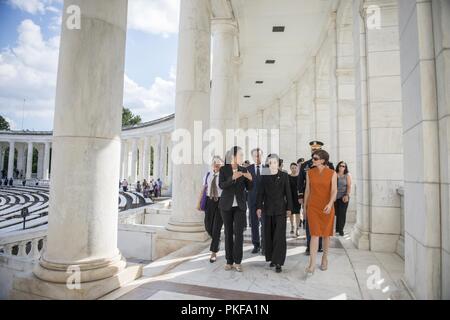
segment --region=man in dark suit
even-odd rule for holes
[[[263,167],[262,162],[263,151],[259,148],[254,148],[251,153],[254,163],[247,168],[251,175],[253,179],[253,187],[248,193],[249,222],[251,227],[252,243],[254,247],[252,251],[253,255],[254,254],[258,253],[261,248],[264,252],[264,237],[263,216],[260,220],[256,213],[257,195],[258,189],[261,182],[262,176],[262,171]],[[262,226],[261,231],[261,238],[260,235],[260,225]]]
[[[225,229],[225,251],[227,263],[224,270],[232,270],[233,264],[237,272],[242,272],[241,264],[243,253],[243,234],[246,224],[246,212],[247,208],[246,199],[246,190],[249,191],[252,189],[252,176],[245,167],[240,166],[243,162],[243,150],[239,147],[233,147],[228,153],[226,159],[226,165],[220,168],[219,177],[219,187],[223,190],[219,201],[219,205]]]
[[[306,176],[309,169],[313,167],[313,163],[312,158],[301,165],[298,177],[298,181],[299,203],[303,205],[304,194],[306,187]],[[309,230],[308,221],[306,216],[304,216],[306,229],[307,243],[306,254],[309,255],[310,249],[310,244],[311,236]],[[321,150],[325,143],[318,141],[312,141],[308,144],[310,144],[311,150],[312,155],[316,150]],[[322,253],[322,238],[319,238],[319,247],[318,251]],[[333,163],[329,162],[328,167],[334,171],[334,167]]]

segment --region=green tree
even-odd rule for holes
[[[129,126],[139,124],[142,122],[141,117],[138,115],[134,115],[131,111],[130,109],[123,107],[122,118],[122,126]]]
[[[9,131],[10,129],[10,125],[6,119],[2,116],[0,114],[0,130],[4,130]]]

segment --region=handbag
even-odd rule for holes
[[[206,211],[207,190],[208,185],[207,184],[207,180],[210,174],[210,172],[208,172],[205,178],[204,184],[204,188],[203,190],[201,199],[200,204],[200,208],[202,211]]]

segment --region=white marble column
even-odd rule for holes
[[[210,83],[210,46],[211,38],[209,0],[182,0],[181,4],[177,74],[175,114],[175,130],[180,129],[187,130],[191,135],[194,139],[194,121],[201,121],[204,130],[209,127]],[[201,216],[196,209],[196,204],[206,166],[202,163],[197,165],[194,160],[203,157],[192,152],[190,163],[174,163],[173,174],[172,214],[167,228],[173,235],[177,233],[182,239],[191,240],[203,241],[207,238]],[[190,147],[194,152],[193,141]],[[181,142],[173,141],[174,145]],[[186,185],[191,186],[186,189]]]
[[[132,140],[131,147],[131,168],[130,183],[134,183],[136,182],[137,172],[137,149],[138,151],[137,144],[137,140],[138,139],[134,138],[130,140]]]
[[[17,162],[17,169],[19,172],[19,177],[21,172],[24,174],[25,174],[25,145],[21,143],[17,146],[18,153]]]
[[[289,171],[289,166],[291,162],[296,162],[297,158],[297,145],[293,145],[290,143],[285,143],[297,137],[297,128],[296,124],[297,116],[297,110],[296,106],[297,102],[297,83],[294,83],[288,91],[280,100],[280,120],[279,124],[280,134],[280,148],[279,155],[284,161],[284,169]]]
[[[65,0],[63,21],[68,20],[67,9],[70,5],[79,5],[81,14],[81,28],[74,30],[67,28],[66,23],[62,23],[62,29],[56,94],[53,139],[52,181],[50,189],[50,200],[47,242],[47,246],[34,273],[40,279],[54,283],[64,283],[73,272],[66,272],[70,267],[80,271],[78,275],[82,285],[92,286],[96,280],[114,278],[106,284],[96,286],[94,290],[77,290],[61,289],[66,297],[82,299],[87,296],[104,294],[122,285],[117,275],[125,267],[126,263],[117,248],[117,225],[118,221],[117,192],[117,183],[119,176],[121,121],[122,108],[127,10],[127,0]],[[51,285],[46,283],[42,290]]]
[[[128,140],[123,140],[122,144],[123,150],[123,179],[125,179],[129,180],[129,147]]]
[[[124,177],[124,163],[125,159],[124,154],[124,140],[121,139],[121,150],[120,155],[121,153],[120,160],[120,181],[122,181]]]
[[[44,146],[44,150],[43,169],[43,180],[49,180],[49,173],[50,155],[50,142],[45,142]]]
[[[439,116],[436,79],[436,66],[433,33],[432,4],[430,1],[410,1],[401,0],[399,4],[401,69],[404,117],[403,126],[405,183],[404,188],[405,214],[405,277],[409,286],[418,299],[441,299],[441,285],[443,266],[441,262],[441,242],[440,185],[439,132]],[[447,15],[450,8],[447,3]]]
[[[173,182],[173,164],[171,156],[172,154],[172,145],[169,140],[168,146],[169,150],[168,163],[168,175],[166,181],[166,185],[168,188],[168,192],[171,196],[172,192]]]
[[[136,180],[141,182],[142,184],[143,174],[143,146],[144,142],[143,139],[139,138],[137,142],[138,147],[137,168],[137,176]]]
[[[298,82],[297,87],[297,101],[296,112],[297,116],[296,120],[297,132],[297,150],[298,158],[302,158],[309,159],[311,154],[310,149],[309,142],[315,139],[315,123],[314,119],[315,99],[315,58],[311,58],[305,72]]]
[[[347,222],[355,222],[356,214],[356,190],[355,186],[357,177],[356,172],[356,146],[355,117],[355,90],[354,67],[354,50],[352,33],[353,29],[352,0],[343,0],[340,5],[338,11],[336,25],[336,68],[335,72],[336,76],[337,126],[337,148],[336,161],[345,160],[351,173],[353,182],[351,198],[347,212]]]
[[[337,71],[337,12],[333,11],[330,15],[329,21],[328,38],[330,42],[330,56],[329,88],[329,125],[330,131],[329,140],[329,144],[326,148],[330,155],[330,160],[336,164],[340,159],[338,150],[339,148],[339,114],[338,95],[337,86],[338,86]]]
[[[10,141],[9,144],[9,149],[8,168],[7,176],[8,180],[9,178],[13,177],[14,169],[14,165],[15,147],[15,143],[14,141]]]
[[[4,168],[4,162],[5,152],[5,148],[3,144],[0,144],[0,173]],[[1,177],[1,172],[0,174],[0,179]]]
[[[364,1],[363,8],[366,16],[371,5],[376,5],[380,8],[381,20],[378,28],[369,28],[361,21],[357,22],[356,31],[362,32],[355,45],[358,63],[356,67],[359,71],[357,76],[359,81],[357,92],[359,96],[357,107],[357,121],[358,179],[358,211],[356,227],[352,236],[353,240],[358,247],[378,251],[395,252],[400,234],[401,218],[400,197],[396,191],[403,183],[402,105],[399,49],[398,13],[397,2],[389,0],[379,0],[375,1]]]
[[[153,149],[153,171],[151,175],[153,179],[156,179],[158,174],[159,166],[159,148],[160,150],[159,143],[159,135],[155,136],[152,136],[151,139],[152,142],[151,142]]]
[[[147,179],[145,180],[149,181],[149,169],[150,165],[149,160],[149,138],[146,136],[143,141],[143,146],[142,165],[141,164],[142,172],[142,179]]]
[[[440,298],[450,300],[450,89],[450,18],[450,2],[447,0],[435,0],[431,2],[433,16],[434,48],[435,52],[437,93],[439,123],[439,127],[440,181],[441,198],[440,207],[441,215],[440,219],[441,227],[441,294]],[[425,21],[427,32],[431,32],[426,19],[421,22],[421,30]],[[425,11],[429,10],[429,3],[426,3],[424,7]],[[428,223],[435,221],[436,217],[433,217]],[[421,5],[417,3],[418,8]]]
[[[332,111],[330,107],[331,101],[330,91],[331,69],[332,71],[330,53],[333,49],[333,44],[330,37],[327,37],[325,41],[322,44],[315,57],[315,94],[314,123],[315,131],[314,138],[309,140],[318,140],[324,142],[324,149],[329,151],[331,146],[330,140],[330,116]],[[329,35],[330,30],[328,30]]]
[[[159,155],[159,162],[158,177],[156,178],[160,178],[164,185],[165,181],[166,173],[167,157],[167,153],[166,138],[165,134],[160,134],[159,139],[160,150]]]
[[[37,163],[37,179],[43,179],[43,166],[44,146],[42,143],[38,143],[36,147],[38,152]]]
[[[211,23],[213,40],[212,58],[212,80],[210,100],[210,127],[220,131],[224,139],[226,138],[226,129],[236,129],[238,126],[238,107],[235,98],[238,93],[234,91],[236,87],[235,78],[235,72],[237,71],[234,60],[235,48],[235,40],[237,32],[237,23],[230,19],[213,19]],[[214,150],[214,153],[223,157],[226,150],[232,147],[235,143],[232,141],[224,141],[222,150]]]
[[[33,142],[28,142],[27,151],[27,160],[26,169],[26,179],[31,179],[32,173],[33,152]]]

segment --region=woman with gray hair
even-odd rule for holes
[[[269,267],[276,267],[275,271],[278,273],[282,271],[282,266],[285,261],[287,248],[286,239],[286,216],[290,216],[293,208],[292,199],[288,174],[280,170],[280,160],[277,154],[270,154],[267,159],[268,170],[263,174],[257,197],[257,214],[260,219],[263,211],[264,213],[264,227],[265,237],[264,241],[265,249],[265,257],[267,262],[271,262]]]
[[[204,222],[206,231],[211,238],[210,251],[211,251],[210,262],[213,263],[216,261],[219,248],[221,231],[223,223],[219,206],[219,201],[221,196],[222,190],[219,185],[219,173],[220,169],[223,165],[223,160],[218,156],[214,156],[212,160],[211,169],[203,178],[204,185],[198,205],[198,210],[202,210],[201,205],[202,197],[205,197],[206,203],[204,207],[205,215]]]

